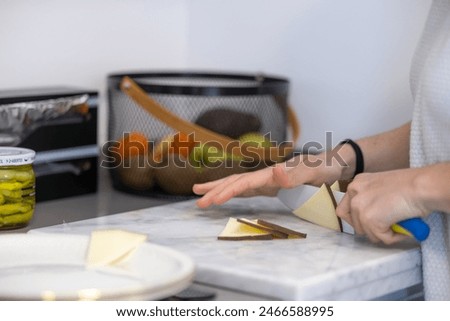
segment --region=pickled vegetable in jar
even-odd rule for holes
[[[9,229],[25,227],[32,218],[35,206],[35,176],[32,165],[35,157],[35,152],[29,149],[10,147],[0,147],[0,229]]]

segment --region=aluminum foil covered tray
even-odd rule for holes
[[[14,146],[19,145],[24,138],[25,138],[37,128],[51,121],[63,121],[69,118],[82,116],[87,114],[89,110],[87,103],[89,95],[82,95],[52,99],[26,102],[22,102],[7,104],[0,104],[0,146]]]

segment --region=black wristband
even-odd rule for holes
[[[357,175],[364,172],[364,159],[363,154],[361,149],[357,143],[350,139],[346,139],[339,143],[339,145],[348,144],[352,147],[356,155],[355,170],[353,177],[353,178]]]

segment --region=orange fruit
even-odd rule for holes
[[[196,145],[196,143],[193,137],[180,132],[173,135],[169,135],[163,138],[155,148],[154,153],[154,159],[159,162],[166,157],[173,154],[178,154],[187,159],[191,151]]]
[[[133,156],[142,155],[147,155],[149,150],[148,141],[147,137],[143,134],[139,132],[131,132],[129,133],[125,133],[123,137],[119,142],[119,144],[117,148],[117,152],[121,155],[122,159],[125,159]]]
[[[195,147],[196,143],[192,137],[183,133],[179,132],[180,133],[175,134],[171,143],[169,153],[173,153],[182,155],[184,158],[188,158],[188,156],[193,148]]]

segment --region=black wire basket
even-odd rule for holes
[[[288,95],[289,81],[284,78],[262,75],[226,74],[187,72],[188,73],[165,72],[150,73],[125,73],[108,75],[108,97],[109,111],[108,142],[103,149],[106,160],[102,165],[109,167],[114,188],[123,191],[143,195],[184,198],[192,196],[192,184],[206,182],[236,173],[240,173],[267,166],[270,162],[257,162],[232,156],[213,144],[195,140],[195,132],[177,131],[170,123],[147,110],[121,87],[125,77],[129,77],[149,99],[175,117],[234,141],[245,140],[260,147],[269,142],[272,147],[286,142],[288,131],[288,118],[292,123],[292,111],[288,107]],[[206,162],[204,158],[206,149],[213,154]]]

